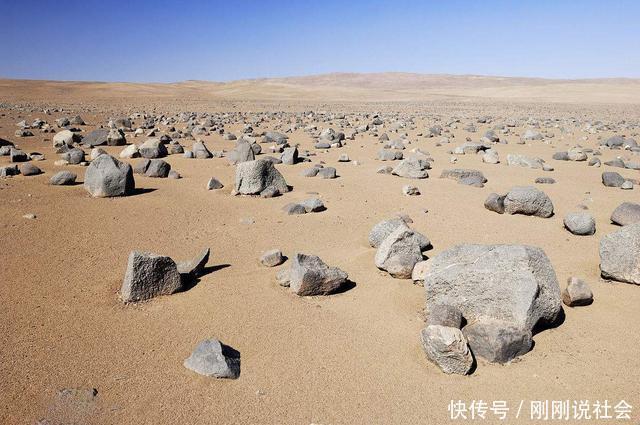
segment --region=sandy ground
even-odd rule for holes
[[[478,134],[454,129],[454,144],[435,147],[438,138],[415,137],[436,121],[417,117],[417,129],[408,132],[414,146],[430,153],[435,160],[429,179],[418,181],[375,173],[383,163],[374,159],[381,146],[373,136],[359,136],[342,148],[318,152],[315,159],[336,167],[340,177],[332,181],[300,176],[305,164],[277,166],[294,191],[273,199],[231,197],[235,170],[225,159],[189,160],[173,154],[166,159],[184,178],[179,180],[136,177],[136,186],[145,190],[129,198],[91,199],[81,184],[69,187],[48,186],[48,180],[57,170],[70,169],[82,180],[85,168],[78,166],[55,167],[50,134],[21,139],[13,137],[16,122],[41,117],[50,122],[72,111],[43,113],[3,109],[0,118],[0,136],[18,143],[24,150],[44,152],[48,160],[36,163],[46,174],[33,177],[19,176],[0,180],[0,238],[3,248],[0,278],[0,424],[32,424],[43,417],[56,424],[56,393],[63,388],[97,388],[96,401],[72,412],[78,424],[276,424],[439,424],[451,421],[447,409],[451,400],[508,401],[512,422],[529,423],[529,401],[542,400],[625,400],[633,406],[636,423],[640,413],[640,331],[640,287],[603,281],[599,276],[598,242],[601,236],[617,229],[608,219],[614,208],[623,201],[640,201],[639,192],[604,187],[600,181],[602,170],[580,163],[552,161],[552,154],[578,143],[595,148],[597,136],[573,128],[568,135],[553,127],[552,145],[538,142],[518,146],[515,136],[508,136],[509,145],[497,145],[503,164],[484,164],[474,155],[460,156],[455,166],[446,152],[470,136],[476,141],[491,124],[478,124]],[[562,325],[535,335],[535,349],[509,365],[493,365],[481,360],[471,376],[448,376],[428,362],[419,344],[425,290],[408,280],[396,280],[377,270],[366,237],[372,225],[397,213],[409,214],[414,228],[431,238],[434,248],[429,257],[457,243],[523,243],[542,247],[550,258],[562,287],[570,276],[584,277],[591,286],[596,301],[590,307],[565,308],[566,318]],[[130,250],[148,250],[181,259],[188,259],[204,247],[212,247],[211,270],[191,290],[136,305],[123,305],[117,297]],[[296,252],[312,253],[348,272],[356,286],[345,293],[324,297],[297,298],[275,282],[276,270],[258,265],[260,253],[277,247],[290,257]],[[490,192],[506,193],[511,186],[532,184],[539,175],[555,177],[557,184],[538,186],[553,199],[556,215],[549,219],[494,214],[482,206]],[[214,336],[242,352],[242,371],[239,380],[213,380],[196,375],[181,366],[198,341]],[[575,237],[563,229],[562,216],[586,204],[598,223],[595,236]],[[80,91],[68,100],[83,117],[89,130],[108,120],[108,98],[95,107]],[[616,122],[622,118],[609,108],[584,105],[577,107],[559,105],[540,117],[590,116]],[[467,187],[439,177],[441,170],[454,167],[480,169],[489,180],[484,188]],[[318,214],[287,216],[280,209],[286,203],[311,197],[317,191],[328,209]],[[507,166],[506,155],[513,152],[542,157],[555,167],[554,173]],[[16,96],[16,102],[50,102],[45,87]],[[231,149],[235,144],[218,135],[203,137],[211,150]],[[289,140],[311,150],[314,143],[308,134],[297,130]],[[403,197],[401,187],[411,182],[420,188],[422,196]],[[221,191],[207,191],[205,185],[213,175],[226,185]],[[375,110],[399,111],[408,105],[377,104]],[[465,108],[481,116],[486,110],[470,99]],[[158,111],[173,109],[174,103],[153,99]],[[625,116],[640,116],[637,104],[624,106]],[[142,110],[134,102],[126,109],[114,100],[112,110]],[[272,107],[239,103],[233,107],[248,110]],[[500,104],[501,117],[513,117],[513,108]],[[342,152],[361,164],[337,163]],[[640,179],[637,171],[614,169],[629,178]],[[602,160],[610,160],[622,152],[603,151]],[[525,404],[519,421],[513,416],[522,400]],[[106,147],[106,151],[116,155],[122,147]],[[34,221],[21,218],[29,212],[38,215]],[[266,122],[259,129],[271,129],[276,122]],[[317,110],[331,110],[332,104],[321,104]],[[140,143],[145,139],[128,136],[129,141]],[[61,95],[51,89],[50,97],[57,100]],[[211,102],[210,110],[225,108]],[[484,423],[497,422],[488,414]],[[1,100],[11,104],[13,94]],[[240,124],[229,128],[238,133]]]

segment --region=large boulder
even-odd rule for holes
[[[385,238],[378,248],[375,257],[375,263],[378,268],[387,271],[393,278],[410,279],[414,266],[423,259],[421,245],[422,235],[405,226],[399,226]]]
[[[628,202],[624,202],[617,207],[613,212],[610,219],[614,223],[619,225],[624,226],[635,223],[640,222],[640,204]]]
[[[53,138],[53,148],[62,148],[66,145],[67,146],[71,146],[75,143],[80,141],[80,136],[73,132],[69,130],[63,130],[56,134]]]
[[[84,181],[84,188],[94,197],[108,197],[123,196],[131,194],[135,190],[135,185],[132,166],[120,161],[113,157],[107,154],[102,154],[92,161],[85,174]]]
[[[635,223],[624,226],[620,229],[605,236],[601,239],[599,248],[601,273],[604,278],[635,284],[640,284],[640,223]]]
[[[274,187],[279,193],[285,193],[289,191],[288,186],[284,178],[269,160],[262,159],[239,163],[236,167],[236,172],[235,191],[237,194],[250,195],[258,194],[270,187]]]
[[[144,252],[132,251],[129,256],[128,263],[125,276],[120,293],[121,297],[124,302],[135,302],[150,299],[162,295],[168,295],[178,291],[181,287],[181,278],[176,263],[170,257]]]
[[[291,291],[300,296],[321,295],[326,295],[335,292],[348,282],[348,274],[337,267],[330,267],[317,256],[298,253],[293,258],[292,265],[289,274],[289,284]]]
[[[424,275],[427,311],[442,305],[452,306],[460,311],[467,324],[463,331],[467,337],[473,353],[493,361],[504,362],[529,350],[531,346],[531,331],[539,323],[554,323],[559,317],[561,310],[560,288],[553,267],[543,250],[536,247],[520,245],[457,245],[428,260],[427,269]]]
[[[554,211],[554,207],[550,198],[543,192],[532,186],[515,186],[507,194],[504,200],[504,211],[508,214],[517,214],[532,215],[545,218],[551,217]]]

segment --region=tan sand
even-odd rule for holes
[[[634,406],[635,421],[640,410],[640,332],[640,287],[599,279],[598,238],[616,229],[608,217],[622,201],[640,201],[639,192],[604,187],[599,180],[603,170],[582,163],[551,161],[552,153],[579,144],[595,148],[597,136],[573,129],[564,135],[555,127],[553,145],[534,143],[497,145],[502,164],[484,164],[474,155],[460,156],[456,165],[450,164],[448,151],[469,136],[477,140],[490,125],[479,124],[475,135],[456,129],[454,144],[434,147],[439,138],[426,139],[414,136],[437,122],[418,118],[418,130],[408,132],[414,146],[428,152],[436,159],[428,180],[414,181],[375,173],[384,164],[374,159],[380,146],[372,136],[359,136],[342,148],[319,153],[315,159],[336,167],[341,178],[330,180],[300,177],[304,165],[278,167],[294,190],[281,197],[270,199],[231,197],[235,170],[225,159],[189,160],[175,154],[166,159],[184,178],[179,180],[136,177],[136,186],[147,190],[132,197],[92,200],[82,186],[48,187],[48,178],[59,169],[73,170],[82,182],[83,166],[55,167],[50,134],[21,139],[12,137],[18,121],[74,115],[69,111],[51,114],[2,109],[0,136],[18,143],[25,151],[42,151],[48,160],[36,163],[46,174],[0,180],[0,238],[4,247],[0,272],[0,424],[24,424],[51,417],[58,389],[73,387],[98,388],[98,401],[81,420],[87,424],[389,424],[448,424],[450,400],[507,400],[513,412],[524,399],[523,416],[528,417],[531,400],[625,400]],[[595,300],[592,306],[567,309],[563,325],[536,335],[534,350],[509,365],[480,363],[472,376],[446,376],[427,360],[419,344],[425,290],[407,280],[397,280],[376,269],[366,235],[376,222],[404,212],[414,220],[413,227],[428,236],[434,245],[429,257],[457,243],[523,243],[543,247],[554,266],[562,287],[570,276],[581,276],[591,285]],[[491,114],[502,117],[576,117],[588,116],[605,120],[638,119],[638,81],[542,82],[476,84],[472,79],[422,98],[409,87],[408,103],[402,88],[390,88],[376,103],[377,89],[346,82],[346,100],[337,88],[321,101],[322,86],[295,80],[232,83],[231,87],[206,83],[146,85],[1,81],[2,102],[39,105],[65,104],[82,115],[91,130],[117,112],[126,113],[155,107],[158,112],[182,110],[303,110],[442,111],[443,117]],[[217,268],[187,291],[136,305],[123,305],[117,298],[130,250],[148,250],[186,260],[205,246],[213,249],[209,265]],[[296,252],[312,253],[348,272],[356,287],[342,294],[301,299],[275,283],[276,270],[258,265],[261,252],[278,247],[290,257]],[[556,215],[549,219],[494,214],[482,206],[489,192],[505,193],[511,186],[531,184],[542,175],[555,177],[557,184],[540,186],[554,201]],[[214,336],[242,352],[241,378],[233,381],[204,379],[181,366],[198,341]],[[562,217],[580,204],[586,204],[598,223],[596,236],[575,237],[563,229]],[[490,181],[481,190],[438,177],[443,168],[479,168]],[[286,203],[311,197],[317,191],[328,209],[318,214],[287,216],[280,209]],[[513,152],[542,157],[557,169],[552,173],[506,166],[506,155]],[[235,145],[218,135],[203,138],[211,150],[230,149]],[[311,150],[312,138],[299,130],[289,140]],[[409,183],[419,186],[422,196],[403,197],[400,187]],[[213,175],[226,185],[221,191],[206,191],[206,183]],[[341,152],[362,164],[336,163]],[[638,171],[614,169],[626,177],[639,179]],[[603,151],[602,161],[613,159],[621,151]],[[367,92],[361,103],[348,104],[361,93]],[[34,221],[21,218],[29,212],[38,215]],[[116,155],[121,147],[102,147]],[[140,143],[145,139],[128,136],[130,142]],[[243,224],[243,218],[254,218],[255,224]],[[272,121],[259,128],[274,128]]]

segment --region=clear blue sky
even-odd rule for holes
[[[640,0],[528,1],[357,1],[312,0],[286,1],[179,1],[51,0],[47,1],[0,0],[0,76],[16,78],[116,81],[179,81],[189,79],[224,81],[247,78],[304,75],[332,72],[379,72],[386,71],[570,78],[610,77],[640,77]]]

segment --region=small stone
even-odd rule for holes
[[[592,215],[587,212],[575,212],[569,213],[564,217],[564,225],[572,234],[577,235],[593,235],[596,230],[596,225],[595,220]]]
[[[562,293],[562,299],[564,304],[570,307],[590,305],[593,301],[593,295],[591,290],[586,282],[576,277],[570,277],[567,282],[567,286]]]
[[[404,195],[409,196],[415,196],[420,195],[420,189],[415,186],[410,185],[406,185],[402,187],[402,191]]]
[[[240,374],[240,353],[234,349],[222,343],[216,339],[209,339],[203,341],[198,344],[192,353],[183,363],[186,368],[202,375],[209,377],[237,379]]]
[[[219,180],[214,177],[211,177],[207,184],[207,189],[210,190],[220,189],[224,187],[224,186]]]
[[[273,267],[277,266],[281,264],[285,261],[285,258],[280,250],[276,249],[273,249],[262,254],[260,258],[260,263],[267,267]]]
[[[23,218],[28,219],[36,219],[36,215],[32,213],[28,214],[23,215]]]
[[[76,174],[68,171],[61,171],[53,175],[50,179],[50,185],[71,185],[75,183],[77,176]]]

